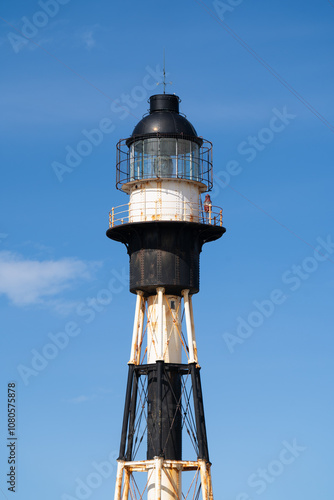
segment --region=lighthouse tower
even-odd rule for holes
[[[130,357],[115,490],[115,500],[139,499],[160,500],[202,499],[213,500],[209,457],[192,302],[192,296],[199,292],[199,256],[204,244],[220,238],[225,232],[222,222],[222,210],[208,202],[202,207],[201,195],[212,188],[212,144],[198,135],[190,122],[179,111],[179,96],[165,93],[151,96],[149,113],[135,127],[131,136],[117,144],[117,188],[122,190],[129,196],[127,204],[112,208],[109,215],[108,237],[126,246],[130,262],[130,292],[137,294]]]

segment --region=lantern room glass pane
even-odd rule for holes
[[[192,150],[191,157],[192,155],[192,179],[195,180],[199,181],[200,179],[200,146],[197,144],[192,142],[191,144]]]
[[[130,180],[135,180],[153,178],[183,178],[193,180],[200,180],[200,148],[198,144],[185,139],[156,137],[137,141],[130,146],[130,170],[129,174]]]
[[[130,149],[130,180],[135,180],[143,178],[144,163],[143,160],[143,141],[138,141],[132,145]]]

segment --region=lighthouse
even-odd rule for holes
[[[213,182],[212,161],[212,143],[198,136],[194,127],[179,110],[180,97],[165,93],[151,96],[149,112],[135,127],[130,137],[117,143],[116,187],[128,195],[127,203],[110,210],[107,237],[126,246],[130,265],[130,292],[136,295],[132,336],[115,489],[115,500],[142,499],[154,500],[213,499],[211,472],[200,373],[199,356],[196,343],[192,296],[199,292],[200,272],[200,254],[205,243],[219,239],[224,233],[221,208],[213,206],[209,197],[202,203],[203,193],[211,191]]]

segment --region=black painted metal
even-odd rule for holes
[[[158,451],[157,456],[163,456],[162,443],[162,430],[163,432],[162,423],[162,381],[164,365],[163,361],[159,360],[156,364],[157,368],[157,399],[156,403],[157,411],[156,415],[157,423],[157,441]]]
[[[199,451],[198,458],[203,460],[209,461],[209,457],[207,439],[206,430],[203,401],[201,385],[199,367],[196,366],[196,363],[191,363],[191,372],[193,391],[194,406],[196,423],[197,438]]]
[[[131,401],[129,409],[129,417],[128,438],[127,443],[126,460],[131,462],[133,453],[133,443],[135,431],[136,407],[137,403],[138,381],[139,375],[138,371],[134,368],[133,388],[132,390]]]
[[[148,430],[147,449],[147,459],[152,459],[156,456],[164,456],[165,459],[178,460],[182,460],[182,416],[180,407],[181,393],[181,375],[177,367],[170,367],[159,360],[156,364],[152,364],[148,372],[148,407],[147,426]]]
[[[158,111],[168,111],[172,112],[179,113],[179,104],[180,100],[179,97],[174,94],[157,94],[150,97],[150,113]]]
[[[128,426],[129,414],[131,399],[132,388],[133,382],[134,368],[134,364],[129,364],[128,376],[126,392],[125,404],[124,409],[122,429],[120,446],[119,459],[125,460],[125,450],[127,438],[127,430]]]
[[[165,363],[164,366],[165,371],[173,370],[177,370],[181,375],[185,375],[190,374],[190,365],[188,364],[168,363]],[[135,368],[136,373],[140,374],[141,375],[147,375],[154,365],[150,364],[143,364],[141,365],[136,365]]]
[[[147,385],[147,459],[152,459],[156,456],[162,456],[166,459],[177,460],[182,460],[182,417],[181,405],[182,383],[182,376],[186,376],[190,373],[193,392],[193,403],[196,425],[195,434],[196,444],[198,448],[198,458],[209,461],[209,457],[200,374],[200,368],[194,363],[186,365],[182,364],[165,363],[158,360],[155,364],[139,365],[129,365],[125,404],[119,458],[128,461],[133,460],[133,449],[136,419],[138,382],[140,376],[145,376]]]
[[[226,231],[224,227],[192,222],[172,221],[157,221],[155,222],[131,223],[111,228],[107,231],[107,236],[126,245],[130,260],[130,291],[135,294],[139,289],[148,295],[156,294],[156,287],[165,287],[165,294],[175,294],[181,296],[182,290],[188,289],[192,295],[199,292],[199,269],[200,253],[204,243],[218,239]]]
[[[197,133],[194,127],[184,116],[179,114],[179,97],[171,94],[159,94],[150,97],[150,114],[143,117],[141,121],[136,125],[131,136],[126,140],[126,144],[129,146],[136,140],[138,136],[147,135],[159,136],[159,134],[172,134],[181,137],[185,135],[187,136],[191,136],[193,141],[201,144],[201,138],[197,137]]]

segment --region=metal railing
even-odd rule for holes
[[[158,160],[160,156],[148,155],[144,155],[139,158],[130,159],[130,151],[127,145],[128,139],[121,139],[117,145],[116,172],[116,185],[117,189],[122,189],[123,184],[136,181],[160,178],[183,179],[192,180],[206,184],[207,190],[211,190],[213,185],[212,160],[212,143],[204,139],[201,139],[201,145],[198,150],[198,156],[194,156],[186,154],[169,155],[170,165],[168,173],[163,173],[161,168],[157,168],[154,162]],[[173,138],[181,140],[178,136],[170,134],[157,134],[153,137],[160,138]],[[184,136],[182,140],[188,140],[190,144],[194,140],[198,141],[198,138]],[[150,137],[146,136],[137,137],[135,141],[146,140]]]
[[[223,223],[223,217],[222,208],[215,206],[207,206],[205,211],[201,204],[184,201],[177,202],[156,200],[149,202],[132,202],[114,207],[109,211],[109,228],[124,224],[135,222],[164,221],[179,221],[194,222],[222,227]]]

